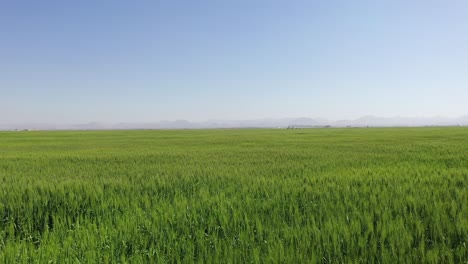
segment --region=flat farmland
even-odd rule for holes
[[[302,263],[468,263],[468,127],[441,128],[270,129],[121,131],[64,131],[0,132],[0,263]]]

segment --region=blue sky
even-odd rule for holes
[[[178,119],[197,121],[213,119],[244,119],[298,117],[319,117],[333,119],[355,118],[365,115],[388,116],[438,116],[455,117],[468,114],[468,1],[270,1],[241,0],[235,1],[18,1],[0,2],[0,123],[46,122],[51,123],[116,122],[147,122]]]

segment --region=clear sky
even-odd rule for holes
[[[97,1],[93,0],[67,1],[29,1],[17,0],[0,2],[0,123],[48,122],[53,123],[108,122],[145,122],[179,119],[197,121],[213,119],[247,119],[293,117],[319,117],[333,119],[355,118],[365,115],[388,116],[438,116],[455,117],[468,114],[468,1],[395,0],[383,1],[293,1],[289,0],[183,1]]]

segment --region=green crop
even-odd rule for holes
[[[7,132],[0,133],[0,263],[279,263],[468,263],[468,128],[388,128],[383,129],[309,129],[287,130],[275,129],[227,130]]]

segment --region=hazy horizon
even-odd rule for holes
[[[85,1],[74,2],[48,1],[32,2],[14,1],[0,4],[0,28],[3,32],[0,43],[0,125],[44,123],[53,124],[119,123],[124,122],[138,123],[159,122],[163,120],[187,120],[193,122],[295,118],[323,118],[329,120],[354,120],[365,116],[426,118],[441,117],[455,119],[468,115],[468,2],[462,1],[286,1],[137,1]]]
[[[116,123],[102,122],[72,123],[30,123],[0,124],[0,130],[19,130],[28,129],[51,130],[74,130],[129,129],[199,129],[222,128],[272,128],[305,127],[412,127],[435,126],[468,126],[468,114],[457,118],[437,117],[387,117],[365,116],[355,119],[330,120],[330,119],[304,117],[292,118],[271,118],[243,120],[216,120],[194,121],[180,119],[178,120],[165,120],[149,122],[120,122]]]

